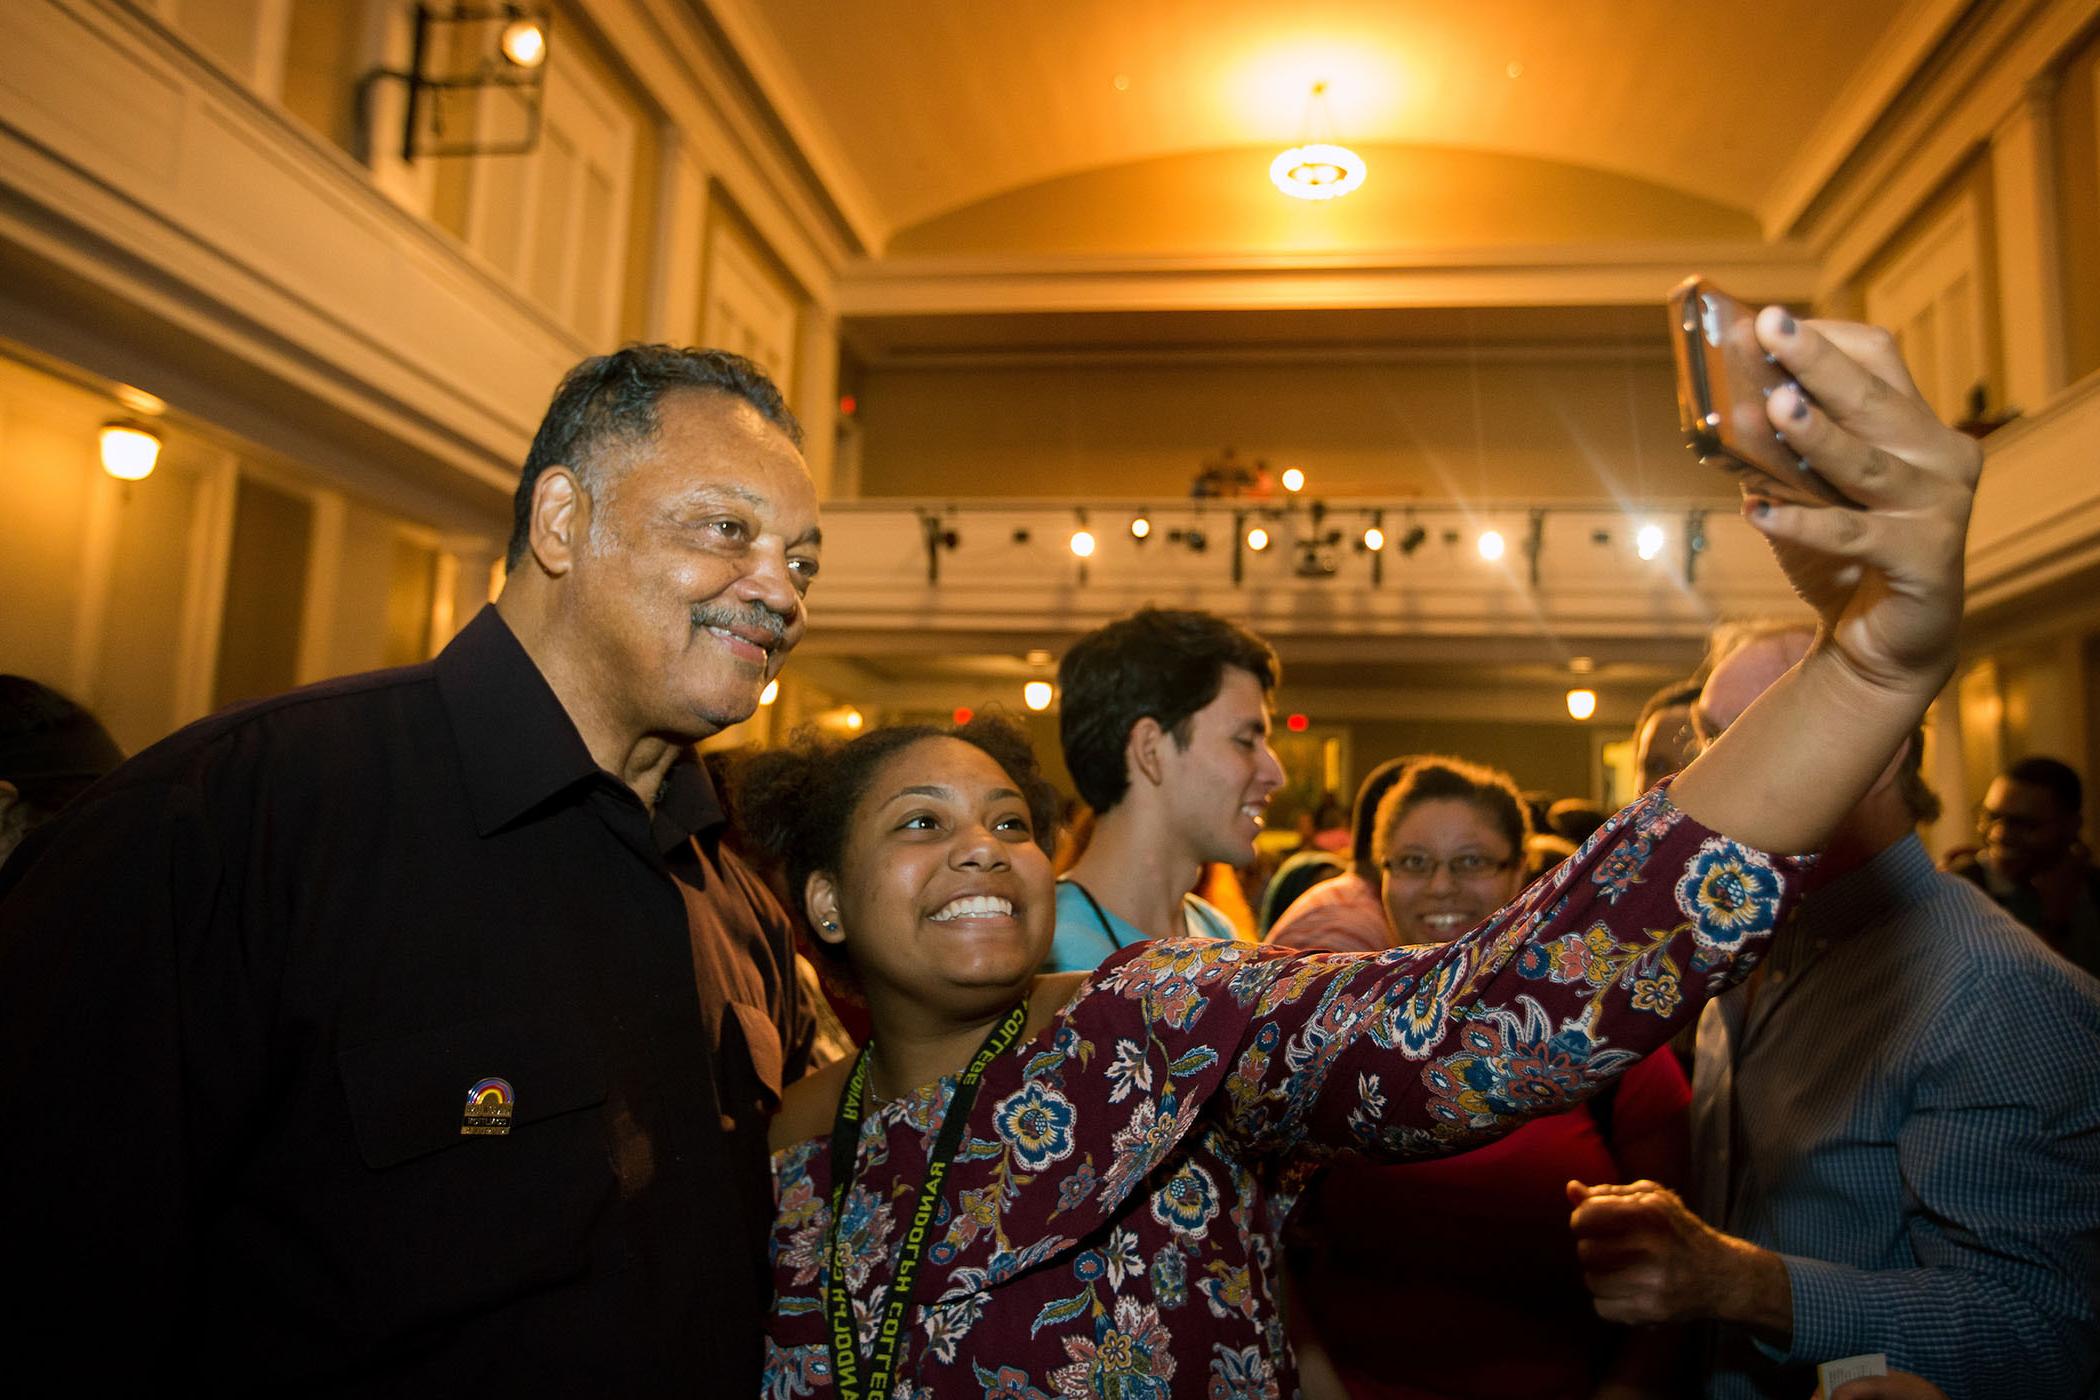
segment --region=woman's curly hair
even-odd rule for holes
[[[786,747],[755,753],[740,765],[730,806],[745,839],[784,865],[788,890],[799,902],[812,872],[838,872],[850,823],[876,772],[893,756],[916,743],[933,738],[955,738],[971,744],[990,756],[1012,780],[1027,806],[1033,840],[1046,854],[1053,850],[1058,827],[1059,793],[1042,774],[1026,735],[1009,720],[982,715],[961,726],[900,725],[877,728],[847,741],[830,740],[809,727],[796,731]],[[819,948],[838,954],[838,946],[818,940]]]

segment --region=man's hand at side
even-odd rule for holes
[[[1787,1347],[1792,1333],[1792,1297],[1784,1262],[1778,1255],[1713,1229],[1689,1210],[1675,1192],[1650,1180],[1593,1186],[1571,1180],[1566,1187],[1572,1211],[1570,1224],[1584,1276],[1600,1318],[1623,1324],[1654,1324],[1709,1319],[1739,1323],[1776,1347]]]

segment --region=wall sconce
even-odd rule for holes
[[[1054,696],[1054,688],[1051,682],[1040,680],[1030,680],[1023,685],[1023,702],[1030,712],[1042,712],[1048,708]]]
[[[364,87],[382,78],[402,81],[407,89],[400,158],[528,154],[537,148],[541,131],[545,69],[549,48],[550,9],[544,2],[441,6],[416,4],[410,63],[406,70],[379,69],[365,75]],[[446,140],[447,110],[456,94],[509,93],[522,117],[522,127],[507,139],[491,138],[481,131],[487,115],[486,104],[474,104],[467,127],[477,134],[470,139]]]
[[[1152,530],[1152,526],[1149,515],[1142,511],[1130,521],[1128,529],[1132,538],[1141,543],[1150,537]]]
[[[1590,719],[1596,711],[1598,699],[1596,692],[1588,688],[1573,688],[1566,691],[1565,702],[1570,717],[1578,721],[1584,721]]]
[[[124,481],[141,480],[152,474],[162,447],[162,438],[147,426],[132,421],[110,421],[101,427],[99,435],[100,459],[102,467],[111,477]]]

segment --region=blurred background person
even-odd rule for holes
[[[2100,1320],[2093,1285],[2100,1272],[2100,1099],[2092,1088],[2100,1051],[2100,985],[2050,954],[1978,891],[1934,868],[1916,829],[1938,817],[1940,802],[1921,776],[1922,730],[1899,746],[1818,857],[1801,910],[1750,977],[1708,1005],[1698,1024],[1693,1110],[1694,1188],[1688,1199],[1651,1181],[1571,1188],[1572,1226],[1599,1311],[1629,1324],[1696,1323],[1703,1394],[1713,1400],[1795,1400],[1813,1388],[1817,1363],[1875,1352],[1962,1397],[2087,1397],[2100,1370]],[[1711,743],[1812,650],[1819,634],[1802,623],[1741,633],[1720,649],[1696,710],[1703,739]]]
[[[1332,858],[1320,851],[1299,853],[1280,868],[1263,896],[1263,910],[1267,925],[1263,940],[1315,950],[1378,951],[1394,946],[1392,930],[1382,904],[1380,872],[1374,850],[1378,806],[1413,759],[1401,756],[1378,765],[1361,783],[1353,806],[1351,860],[1348,868],[1327,864]],[[1299,883],[1307,866],[1332,872],[1314,882]]]
[[[2080,777],[2067,763],[2037,755],[2017,761],[1992,781],[1978,815],[1978,831],[1984,842],[1982,849],[1950,864],[1950,872],[1974,884],[2052,948],[2089,973],[2100,976],[2100,876],[2080,835],[2083,793]]]
[[[1698,680],[1686,679],[1661,688],[1645,702],[1637,718],[1633,734],[1636,781],[1640,791],[1646,791],[1687,764],[1697,751],[1697,740],[1692,723],[1692,710],[1701,689]]]
[[[76,796],[122,761],[124,754],[95,716],[57,691],[21,675],[0,675],[0,867],[31,831],[53,817]]]
[[[1380,1167],[1352,1157],[1340,1159],[1308,1190],[1289,1231],[1293,1338],[1308,1371],[1340,1382],[1333,1394],[1418,1400],[1436,1397],[1591,1397],[1607,1382],[1621,1395],[1671,1394],[1675,1333],[1635,1332],[1600,1321],[1592,1310],[1566,1220],[1565,1182],[1591,1168],[1629,1168],[1659,1181],[1681,1181],[1685,1174],[1689,1085],[1674,1056],[1658,1052],[1631,1069],[1617,1087],[1570,1111],[1531,1122],[1496,1144],[1435,1161]],[[1412,759],[1376,808],[1373,855],[1383,873],[1382,902],[1397,946],[1449,943],[1478,925],[1522,889],[1529,810],[1508,774],[1454,757]]]

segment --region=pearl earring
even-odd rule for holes
[[[829,919],[825,919],[821,921],[821,926],[824,931],[834,933],[839,931],[839,925],[835,920]]]

